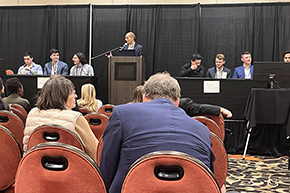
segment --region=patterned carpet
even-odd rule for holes
[[[229,160],[228,175],[226,181],[226,187],[227,191],[236,191],[242,193],[250,192],[277,193],[290,193],[290,170],[288,170],[288,158],[285,157],[275,158],[259,156],[252,157],[246,156],[246,160],[242,160],[242,155],[229,155],[228,162]]]

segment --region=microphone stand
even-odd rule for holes
[[[91,60],[95,59],[107,54],[108,53],[115,51],[120,49],[122,47],[118,46],[120,47],[117,47],[113,49],[107,51],[98,55],[91,58]]]

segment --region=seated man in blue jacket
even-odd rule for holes
[[[217,54],[215,59],[215,63],[216,67],[209,68],[206,74],[206,77],[209,78],[216,78],[223,79],[230,78],[231,76],[231,70],[225,67],[224,68],[225,60],[225,56],[222,54]]]
[[[211,148],[210,131],[206,126],[194,119],[188,116],[182,109],[178,107],[180,98],[180,87],[176,79],[172,78],[168,73],[157,73],[149,78],[144,85],[143,102],[115,106],[107,126],[103,134],[103,146],[100,163],[100,168],[103,174],[106,185],[109,189],[109,193],[121,193],[122,184],[129,168],[137,159],[146,154],[151,152],[164,150],[175,151],[186,153],[198,159],[214,171],[213,165],[215,158]]]
[[[68,65],[66,63],[59,60],[60,56],[59,52],[56,48],[50,50],[50,55],[51,61],[45,64],[44,71],[44,75],[51,75],[55,74],[68,75]]]
[[[243,66],[236,67],[233,74],[232,78],[251,79],[253,78],[253,66],[251,64],[252,60],[251,55],[249,52],[244,52],[241,56],[241,61],[243,62]]]

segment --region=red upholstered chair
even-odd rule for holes
[[[227,175],[228,171],[228,157],[223,143],[219,138],[218,136],[211,132],[211,135],[212,149],[215,156],[214,169],[214,175],[221,189],[226,180]]]
[[[1,110],[0,113],[0,125],[1,125],[7,128],[14,136],[17,140],[20,145],[21,149],[23,149],[23,145],[24,129],[25,128],[24,125],[23,121],[17,116],[13,113],[9,111],[3,110]]]
[[[11,106],[10,107],[10,111],[12,112],[19,117],[22,121],[25,127],[26,119],[26,118],[24,114],[19,110]]]
[[[31,134],[28,141],[28,145],[27,148],[28,150],[38,144],[48,142],[59,142],[71,145],[85,151],[84,145],[76,133],[62,126],[54,124],[45,124],[36,128]]]
[[[206,114],[204,115],[200,115],[203,116],[207,117],[211,119],[219,126],[222,133],[223,138],[225,138],[225,125],[223,116],[221,113],[219,116]]]
[[[14,74],[14,73],[11,69],[7,69],[6,71],[6,75],[10,74]]]
[[[84,116],[87,121],[88,121],[89,125],[97,139],[101,138],[100,137],[103,133],[108,123],[109,119],[109,117],[103,114],[99,113],[92,113]]]
[[[110,104],[106,104],[102,106],[98,109],[98,113],[101,113],[107,115],[109,118],[111,116],[114,106],[115,105]]]
[[[97,164],[100,165],[100,161],[103,145],[103,135],[101,135],[99,139],[99,142],[97,148],[97,154],[96,161],[97,159]]]
[[[122,188],[122,193],[151,193],[156,192],[177,193],[216,193],[220,192],[218,185],[211,171],[199,160],[187,154],[174,151],[158,151],[156,152],[150,153],[138,159],[130,168],[125,178]]]
[[[194,116],[193,118],[199,121],[207,126],[211,132],[215,133],[222,141],[224,141],[224,137],[221,130],[217,124],[212,120],[211,119],[204,116]]]
[[[82,113],[83,117],[84,116],[88,114],[93,113],[93,111],[87,108],[83,107],[79,107],[79,112]]]
[[[57,142],[49,142],[47,143],[43,143],[33,147],[23,157],[18,167],[15,179],[15,193],[107,193],[101,172],[96,163],[89,156],[79,149],[73,146]]]
[[[22,112],[25,117],[27,118],[28,113],[26,111],[21,105],[17,104],[10,104],[10,107],[13,107],[17,109]]]
[[[18,142],[10,131],[6,128],[0,125],[0,174],[1,172],[0,179],[0,192],[1,192],[10,188],[14,183],[16,171],[19,163],[22,157],[22,152],[20,146]]]

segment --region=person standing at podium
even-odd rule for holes
[[[74,55],[72,59],[72,60],[74,64],[70,71],[70,76],[94,76],[94,71],[92,66],[88,64],[86,58],[84,54],[80,52],[79,52],[75,54]]]
[[[136,38],[135,34],[133,32],[129,32],[125,35],[125,39],[126,43],[125,43],[123,48],[121,49],[126,50],[135,50],[135,54],[136,56],[140,56],[143,55],[143,50],[142,52],[143,46],[135,42],[135,38]]]
[[[42,75],[43,73],[43,71],[41,65],[35,64],[33,61],[33,57],[32,53],[28,52],[25,52],[23,56],[23,57],[25,64],[19,67],[18,72],[17,74],[34,75]]]
[[[54,48],[50,50],[50,54],[51,62],[46,63],[44,69],[44,75],[53,75],[55,74],[68,75],[68,65],[66,63],[59,60],[60,56],[59,51],[56,49]]]

